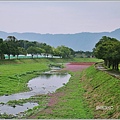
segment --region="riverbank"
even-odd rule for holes
[[[2,88],[1,86],[0,90],[1,88],[1,95],[7,95],[24,91],[28,91],[29,90],[26,85],[27,82],[32,78],[38,76],[41,72],[46,70],[50,68],[48,66],[53,63],[58,63],[75,62],[79,62],[83,61],[86,62],[90,61],[94,62],[98,60],[99,59],[84,59],[80,58],[82,59],[23,59],[17,60],[5,61],[1,62],[1,76],[0,80]],[[90,113],[87,117],[86,115],[89,108],[83,108],[88,105],[85,104],[87,103],[83,103],[82,108],[83,109],[79,109],[78,107],[78,110],[83,111],[83,114],[81,116],[77,115],[81,118],[92,118]],[[79,96],[80,98],[77,98],[82,100],[80,101],[85,101],[84,98],[81,97],[82,95],[81,93],[80,97],[78,91],[74,91],[75,96],[73,97],[70,92],[70,94],[67,95],[70,95],[72,99],[71,104],[72,102],[76,102],[78,101],[73,101],[76,97],[76,95]],[[31,110],[29,110],[32,114],[29,115],[31,116],[35,114],[34,110],[35,111],[38,112],[38,108],[42,109],[41,108],[40,106],[34,108],[31,112]],[[54,94],[51,95],[46,97],[45,97],[44,101],[48,101],[48,98],[53,96],[54,98]],[[43,105],[44,110],[52,104],[48,104]],[[77,78],[73,75],[77,72],[70,73],[74,76],[71,77],[75,79]],[[2,118],[10,118],[8,117],[10,116],[6,117],[6,116]],[[57,96],[58,95],[56,99],[58,98],[59,94],[58,92]],[[78,103],[81,107],[81,103],[82,102]],[[74,108],[75,106],[73,107],[68,105],[69,107]],[[39,114],[35,117],[38,117],[39,119]],[[67,90],[66,86],[67,84],[65,86],[66,90]],[[76,75],[76,76],[80,76],[78,75],[80,74]],[[78,87],[78,88],[82,89],[79,87]],[[24,117],[27,118],[27,117],[28,116]],[[63,118],[65,117],[66,118],[64,115]],[[69,87],[68,89],[70,90]],[[75,109],[77,110],[77,108]],[[36,108],[36,111],[35,109]]]
[[[100,118],[101,119],[120,119],[120,86],[120,80],[116,78],[107,72],[96,69],[94,66],[92,66],[83,71],[81,76],[82,76],[80,80],[83,87],[86,92],[85,92],[84,96],[89,104],[90,107],[94,114],[94,118],[96,119]]]

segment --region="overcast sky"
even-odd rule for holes
[[[40,2],[29,2],[31,1],[26,2],[22,2],[18,1],[14,2],[8,2],[10,1],[2,2],[1,0],[0,5],[0,31],[11,32],[21,32],[19,33],[26,32],[47,33],[54,33],[52,34],[59,33],[69,33],[90,32],[105,32],[103,31],[109,32],[114,30],[118,28],[120,28],[120,1],[115,1],[117,2],[111,1],[106,2],[100,1],[88,1],[84,2],[80,1],[72,2],[68,1],[68,2],[59,1],[55,2],[51,1]]]

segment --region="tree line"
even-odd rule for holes
[[[5,55],[9,56],[8,57],[8,59],[10,59],[10,55],[17,56],[18,59],[19,55],[24,55],[31,54],[31,55],[33,59],[34,55],[40,56],[38,55],[44,54],[45,57],[48,57],[49,55],[54,56],[58,56],[62,58],[79,57],[88,57],[93,56],[93,52],[87,51],[75,51],[71,48],[67,47],[63,45],[56,47],[56,48],[49,45],[45,43],[40,43],[36,41],[20,40],[19,40],[14,36],[8,36],[4,41],[1,37],[0,40],[0,59],[5,59]]]
[[[63,46],[58,46],[57,48],[51,47],[53,46],[48,45],[45,43],[40,43],[35,41],[21,40],[17,40],[17,38],[13,36],[8,36],[7,39],[3,40],[4,39],[0,38],[0,59],[5,59],[5,56],[3,55],[7,54],[8,55],[8,59],[10,59],[10,55],[17,56],[17,59],[19,55],[24,55],[31,54],[32,58],[33,58],[34,55],[38,55],[36,56],[43,54],[44,54],[47,58],[49,54],[53,56],[59,56],[63,58],[67,58],[71,56],[72,55],[74,55],[74,50],[68,47],[61,45]]]
[[[120,54],[120,41],[115,38],[107,37],[108,36],[104,36],[98,41],[100,42],[96,43],[95,48],[93,50],[95,57],[100,58],[98,59],[103,59],[104,61],[104,65],[108,67],[108,68],[112,68],[114,70],[119,70]]]

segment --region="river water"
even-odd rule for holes
[[[61,87],[68,82],[70,78],[70,74],[64,73],[54,74],[57,72],[50,71],[48,72],[46,72],[40,75],[40,76],[33,79],[28,82],[28,86],[30,89],[30,91],[28,92],[26,92],[14,94],[7,96],[0,96],[0,102],[6,103],[11,100],[16,100],[30,98],[31,96],[35,96],[35,95],[51,93],[55,92],[56,90],[57,89]],[[10,106],[6,105],[2,105],[1,103],[0,107],[0,113],[13,114],[13,115],[17,114],[21,112],[24,112],[25,110],[33,108],[33,107],[39,105],[36,103],[27,103],[23,104],[23,106],[16,105],[16,107],[14,108]]]

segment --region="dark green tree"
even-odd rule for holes
[[[0,59],[5,59],[4,52],[5,54],[5,49],[6,47],[2,38],[0,38]]]
[[[53,49],[49,44],[48,46],[47,44],[42,47],[43,48],[45,52],[45,57],[46,55],[48,59],[49,54],[52,55],[53,53]]]
[[[7,54],[9,59],[10,59],[10,55],[14,55],[13,56],[17,55],[18,51],[18,46],[17,39],[13,36],[8,36],[6,40],[4,42],[6,45],[5,54]]]
[[[27,55],[27,51],[23,48],[22,47],[18,47],[17,58],[18,60],[18,56],[21,55]]]
[[[36,53],[36,48],[32,46],[28,48],[27,51],[28,54],[31,54],[32,58],[33,58],[34,55],[38,53]]]
[[[95,46],[94,50],[93,50],[95,57],[99,58],[104,60],[105,66],[107,66],[109,69],[112,65],[112,69],[117,70],[119,70],[118,65],[119,65],[120,57],[119,52],[120,54],[120,43],[117,39],[104,36],[100,39],[100,40]]]
[[[63,46],[59,46],[56,48],[56,52],[58,52],[58,55],[62,57],[62,58],[66,58],[70,57],[71,53],[71,49],[67,47],[62,45]]]

